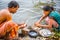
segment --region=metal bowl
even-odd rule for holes
[[[32,37],[36,38],[38,35],[38,33],[36,31],[32,30],[31,31],[30,30],[28,34],[31,38]]]

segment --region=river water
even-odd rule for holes
[[[42,9],[34,8],[34,5],[40,1],[44,2],[48,2],[44,0],[15,0],[19,3],[20,7],[16,13],[16,14],[13,15],[12,18],[14,22],[19,23],[23,23],[24,22],[30,26],[34,24],[34,22],[35,22],[41,17],[43,13],[42,14]],[[0,0],[0,10],[6,8],[9,2],[13,0]],[[55,1],[56,3],[56,5],[54,5],[58,7],[59,6],[58,2],[56,2],[56,0]]]

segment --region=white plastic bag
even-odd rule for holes
[[[40,35],[44,37],[48,37],[52,35],[52,32],[50,30],[46,29],[41,29],[39,32]]]

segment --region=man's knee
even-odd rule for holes
[[[8,31],[16,27],[17,25],[17,24],[11,21],[7,21],[9,22],[6,22],[5,27],[6,30]]]

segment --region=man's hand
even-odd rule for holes
[[[20,28],[24,28],[28,25],[25,24],[22,24],[18,27]]]

